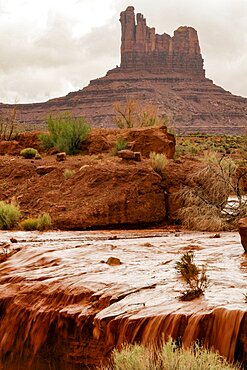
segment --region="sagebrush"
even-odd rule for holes
[[[50,215],[47,213],[43,213],[45,214],[42,214],[36,218],[29,218],[25,220],[22,221],[21,226],[23,230],[28,231],[36,230],[41,231],[49,230],[52,226],[52,221]]]
[[[231,159],[213,152],[207,152],[201,160],[201,162],[187,177],[187,185],[182,187],[177,193],[177,197],[183,205],[178,211],[178,217],[186,228],[191,229],[205,231],[215,231],[226,230],[236,226],[238,220],[243,217],[247,216],[247,201],[244,196],[242,188],[242,180],[247,174],[246,169],[239,172],[237,164]],[[228,201],[230,195],[234,195],[234,202]]]
[[[68,113],[63,113],[58,116],[54,116],[50,115],[46,121],[48,132],[49,133],[38,135],[44,149],[49,149],[55,147],[60,151],[65,152],[70,155],[76,154],[81,148],[82,143],[86,141],[90,132],[91,128],[89,124],[85,120],[83,117],[74,118]]]
[[[137,344],[131,345],[127,345],[120,350],[121,351],[114,350],[111,364],[107,367],[100,369],[107,370],[186,370],[237,370],[239,367],[228,364],[227,361],[217,354],[205,349],[201,348],[197,345],[190,349],[186,350],[179,347],[170,339],[166,344],[164,344],[159,348],[146,347]]]
[[[21,212],[19,207],[17,204],[13,203],[7,203],[3,201],[0,201],[0,229],[3,230],[5,229],[8,230],[15,226],[21,216]]]
[[[157,172],[161,174],[164,169],[168,163],[168,160],[165,154],[161,153],[151,152],[150,155],[150,159],[152,168]]]

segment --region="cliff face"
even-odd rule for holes
[[[161,35],[155,33],[155,28],[151,28],[146,25],[146,20],[142,14],[138,13],[135,21],[134,8],[130,6],[125,11],[121,12],[120,19],[122,32],[121,47],[121,63],[120,67],[124,69],[140,70],[146,70],[150,72],[188,72],[200,76],[205,76],[205,72],[203,68],[203,61],[200,50],[198,38],[196,30],[191,27],[180,27],[174,32],[174,36],[172,37],[165,33]]]
[[[133,7],[128,7],[120,16],[122,31],[121,54],[121,66],[107,72],[106,76],[92,80],[88,86],[78,91],[70,93],[66,96],[50,100],[44,103],[17,105],[18,119],[27,126],[38,128],[44,127],[44,119],[49,113],[56,114],[66,111],[71,112],[74,117],[83,116],[95,127],[116,127],[114,121],[115,112],[113,105],[117,102],[124,106],[128,98],[134,99],[141,106],[151,105],[155,107],[159,115],[168,117],[171,125],[178,133],[185,134],[196,132],[201,132],[211,134],[240,134],[246,132],[247,124],[247,99],[234,95],[220,87],[215,85],[212,80],[206,78],[196,30],[190,27],[179,27],[174,33],[173,38],[166,34],[160,35],[156,34],[154,28],[150,28],[146,25],[146,21],[140,13],[135,16]],[[7,115],[13,110],[13,106],[5,104],[0,104],[0,115]]]

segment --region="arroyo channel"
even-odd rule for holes
[[[72,370],[94,368],[108,360],[113,348],[120,348],[124,342],[156,343],[170,336],[181,341],[186,348],[196,341],[217,351],[231,361],[235,359],[247,364],[247,304],[244,297],[247,292],[247,254],[243,251],[238,232],[223,232],[219,234],[170,231],[159,230],[125,231],[31,232],[0,232],[1,243],[6,243],[3,253],[7,256],[0,264],[0,368],[9,370],[18,369],[42,370],[47,369]],[[175,269],[176,262],[186,251],[193,251],[197,266],[206,265],[209,285],[203,296],[189,302],[181,302],[178,297],[185,288]]]

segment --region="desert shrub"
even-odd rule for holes
[[[40,135],[39,138],[41,140],[42,146],[46,149],[53,147],[57,147],[60,151],[64,151],[68,154],[73,155],[77,153],[80,149],[82,144],[87,138],[91,129],[90,125],[86,123],[84,117],[74,118],[68,113],[64,113],[59,116],[55,117],[51,115],[48,118],[46,123],[48,129],[48,133]]]
[[[21,222],[21,226],[23,230],[28,231],[37,230],[42,231],[50,229],[52,225],[51,218],[49,214],[48,213],[44,213],[37,218],[29,218]]]
[[[237,166],[232,160],[223,156],[220,157],[218,153],[214,152],[207,152],[198,167],[187,176],[187,184],[177,193],[177,197],[182,201],[183,205],[178,212],[178,217],[186,228],[204,231],[218,231],[235,226],[238,219],[247,215],[247,202],[244,198],[241,188],[241,178],[246,175],[246,171],[238,175],[236,174]],[[236,199],[233,203],[228,203],[228,199],[230,195],[235,195]]]
[[[235,370],[240,369],[236,366],[231,365],[219,355],[208,350],[201,348],[197,345],[190,349],[185,350],[179,347],[170,339],[167,343],[162,345],[160,349],[156,348],[145,347],[141,345],[133,344],[135,345],[127,345],[119,351],[115,350],[113,352],[112,364],[103,370],[185,370]]]
[[[180,261],[176,262],[175,269],[187,286],[186,290],[182,292],[179,298],[180,300],[185,301],[193,300],[195,298],[199,297],[204,294],[204,292],[208,285],[208,279],[206,273],[206,266],[198,267],[194,262],[194,252],[187,252],[181,257]]]
[[[160,116],[157,111],[156,107],[150,104],[142,105],[138,103],[135,99],[131,98],[127,98],[125,103],[115,103],[113,107],[115,111],[114,121],[116,125],[120,128],[146,127],[157,126],[166,126],[169,122],[169,118],[164,115]]]
[[[48,150],[54,147],[55,145],[54,139],[53,139],[52,135],[48,134],[44,134],[44,133],[39,135],[39,138],[42,144],[43,149]]]
[[[21,149],[20,155],[27,159],[30,159],[35,157],[38,152],[36,149],[32,148],[26,148],[22,150]]]
[[[38,218],[38,230],[42,231],[43,230],[47,230],[51,228],[52,224],[51,218],[49,214],[47,213],[45,213],[41,215]]]
[[[22,221],[21,224],[21,228],[26,231],[38,230],[38,219],[33,218],[29,218],[27,219]]]
[[[119,137],[121,138],[118,138],[115,144],[111,153],[113,155],[117,155],[118,152],[127,148],[128,144],[128,142],[125,138]]]
[[[122,137],[118,138],[115,144],[115,147],[117,151],[120,151],[126,149],[127,145],[128,145],[128,141],[124,138],[120,138]]]
[[[65,169],[63,173],[63,174],[66,180],[67,179],[68,179],[72,177],[75,173],[75,171],[71,169]]]
[[[21,213],[18,205],[14,204],[15,203],[8,204],[3,201],[0,201],[0,229],[2,230],[6,229],[7,230],[12,228],[18,221],[21,215]]]
[[[168,160],[165,154],[161,153],[151,152],[150,155],[150,159],[152,168],[157,172],[161,174],[168,162]]]

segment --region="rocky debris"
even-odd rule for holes
[[[55,170],[57,168],[54,166],[47,166],[43,165],[45,166],[38,166],[36,169],[37,174],[38,174],[42,176],[47,174],[50,173],[50,172]]]
[[[39,160],[42,159],[42,156],[38,153],[37,152],[34,158],[35,160]]]
[[[110,257],[108,258],[106,263],[111,266],[116,266],[121,265],[121,262],[119,258],[115,257]]]
[[[95,154],[110,153],[115,146],[116,142],[120,137],[125,139],[127,142],[127,148],[135,152],[141,152],[142,157],[149,157],[150,152],[164,153],[167,158],[173,158],[175,151],[175,136],[171,134],[167,133],[167,127],[151,127],[149,128],[115,129],[92,129],[88,141],[82,144],[81,150],[84,154],[93,155]],[[21,149],[26,148],[28,144],[33,141],[37,150],[42,153],[43,148],[37,137],[38,133],[20,133],[18,136],[18,141],[3,142],[8,144],[3,146],[5,151],[1,153],[1,140],[0,143],[0,155],[10,154],[11,155],[19,155]],[[56,148],[48,153],[51,155],[57,155],[60,161],[61,158],[67,158],[65,153],[58,152]],[[138,154],[136,154],[136,160],[138,160]]]
[[[90,155],[94,154],[111,152],[114,148],[117,140],[121,138],[126,140],[127,144],[126,150],[134,152],[140,152],[142,157],[149,158],[150,152],[162,153],[165,154],[167,158],[172,159],[175,153],[175,136],[167,132],[167,127],[149,127],[147,128],[116,129],[93,129],[87,143],[83,145],[83,152]],[[138,154],[136,154],[136,158],[138,161]]]
[[[57,152],[56,159],[58,162],[65,161],[66,159],[66,153],[64,152],[59,152],[58,154]]]
[[[118,157],[119,157],[125,160],[130,161],[135,161],[140,162],[141,160],[141,153],[139,152],[135,152],[131,150],[126,149],[124,150],[118,151]]]
[[[143,159],[141,157],[141,152],[134,152],[135,161],[139,162]]]
[[[139,12],[135,20],[134,7],[130,6],[125,11],[121,12],[120,19],[122,32],[121,45],[121,63],[120,68],[134,70],[145,70],[154,73],[165,73],[174,72],[191,73],[201,77],[205,77],[205,72],[203,68],[203,61],[200,50],[199,42],[196,30],[191,27],[180,27],[174,32],[174,36],[172,37],[165,33],[161,35],[155,34],[155,28],[151,28],[146,25],[146,19]]]
[[[118,151],[118,157],[119,157],[126,160],[135,160],[135,153],[133,151],[126,149]]]
[[[18,242],[16,238],[12,237],[10,239],[11,244],[12,243],[17,243]]]
[[[241,219],[240,219],[238,224],[239,228],[240,238],[241,236],[241,242],[244,249],[246,253],[247,251],[247,218],[243,218]]]

